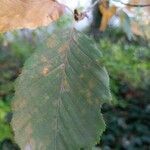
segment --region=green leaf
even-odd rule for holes
[[[100,63],[101,55],[100,51],[96,46],[93,40],[89,38],[85,35],[77,32],[65,31],[63,32],[56,32],[50,37],[47,43],[44,40],[39,46],[39,50],[34,53],[26,62],[22,72],[16,83],[16,91],[13,104],[13,115],[12,124],[15,135],[15,139],[21,148],[22,150],[26,149],[35,150],[76,150],[81,148],[90,149],[95,145],[103,131],[105,130],[105,124],[101,113],[100,112],[100,107],[105,102],[109,103],[110,101],[109,80],[107,72],[103,65]]]

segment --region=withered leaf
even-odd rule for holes
[[[105,31],[106,28],[108,23],[111,18],[116,12],[116,6],[113,6],[109,7],[107,2],[108,1],[104,0],[100,3],[99,7],[99,11],[102,13],[102,19],[99,29],[101,31]]]
[[[41,0],[43,1],[35,0],[0,0],[0,32],[5,32],[11,30],[25,28],[29,28],[33,29],[40,26],[46,26],[52,22],[58,19],[63,12],[64,11],[64,7],[65,6],[61,5],[53,0]]]

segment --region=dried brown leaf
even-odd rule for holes
[[[116,8],[117,10],[116,6],[113,6],[109,7],[106,0],[103,0],[101,4],[99,6],[99,10],[102,14],[102,19],[99,29],[101,31],[105,31],[105,30],[107,27],[107,25],[112,16],[116,13]]]
[[[64,10],[64,6],[59,4],[53,0],[0,0],[0,32],[5,32],[11,30],[23,28],[29,28],[33,29],[40,26],[46,26],[52,22],[58,19],[63,12]]]

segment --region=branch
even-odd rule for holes
[[[150,7],[150,4],[133,4],[120,2],[123,4],[127,6],[134,7]]]

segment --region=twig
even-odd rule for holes
[[[127,6],[134,7],[150,7],[150,4],[133,4],[120,2],[123,4]]]

